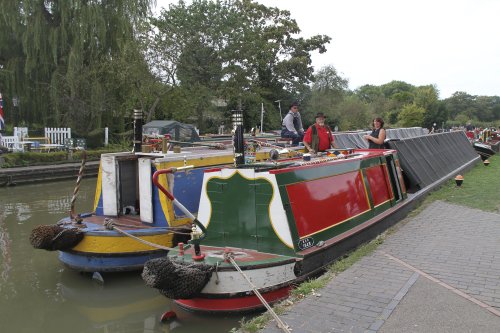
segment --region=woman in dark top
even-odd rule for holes
[[[384,141],[386,137],[386,133],[384,127],[383,129],[384,123],[384,122],[382,118],[375,118],[373,121],[373,129],[370,135],[364,135],[364,139],[368,140],[369,145],[369,149],[384,149]]]

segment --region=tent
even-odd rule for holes
[[[170,134],[172,140],[187,142],[194,142],[201,141],[195,127],[193,125],[181,123],[176,121],[168,120],[155,120],[143,125],[143,135],[148,135],[155,136],[157,135],[162,136],[166,134]]]

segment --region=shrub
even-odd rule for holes
[[[54,164],[67,163],[73,163],[81,161],[82,157],[83,151],[76,151],[71,154],[67,151],[60,151],[56,152],[45,153],[35,152],[11,153],[1,155],[4,161],[1,167],[4,168],[30,166]],[[110,149],[90,150],[86,150],[87,157],[87,161],[96,161],[100,159],[101,154],[111,152],[122,151],[122,149],[116,149],[108,148]]]

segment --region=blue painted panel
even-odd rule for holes
[[[179,172],[175,173],[174,188],[173,196],[187,208],[191,213],[196,214],[198,211],[204,172],[207,168],[196,168],[198,169],[193,169],[188,172]],[[184,213],[176,207],[175,210],[175,215],[178,217],[185,217]]]
[[[169,226],[167,219],[161,205],[159,197],[159,191],[158,187],[153,184],[152,189],[152,197],[153,203],[152,201],[153,209],[153,226],[158,227],[165,227]],[[154,167],[152,167],[152,174],[158,170]]]
[[[130,255],[110,256],[105,257],[92,255],[85,255],[59,251],[59,260],[73,269],[80,271],[91,272],[112,272],[125,271],[140,270],[146,261],[165,256],[169,251],[160,250],[143,255],[132,254]]]
[[[97,206],[95,212],[96,215],[98,216],[102,216],[104,215],[103,208],[103,202],[102,191],[101,189]]]

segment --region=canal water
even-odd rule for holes
[[[98,283],[88,274],[81,274],[66,267],[58,261],[57,252],[34,249],[30,244],[29,237],[32,229],[38,225],[51,224],[68,215],[72,195],[75,185],[74,181],[58,182],[0,188],[0,331],[22,333],[26,332],[75,333],[101,332],[105,333],[142,332],[202,333],[228,332],[234,327],[238,327],[242,316],[228,317],[195,315],[178,309],[155,289],[146,286],[140,276],[140,272],[108,274],[104,275],[104,284]],[[75,207],[77,213],[92,211],[96,178],[82,181]],[[163,313],[172,310],[177,313],[177,319],[163,324],[160,320]]]

